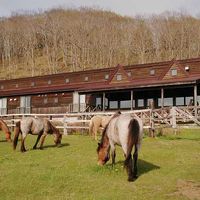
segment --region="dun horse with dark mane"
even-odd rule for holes
[[[125,160],[124,165],[127,171],[128,175],[128,181],[134,181],[137,177],[137,167],[138,151],[141,144],[143,133],[143,127],[141,119],[134,115],[130,114],[122,114],[118,113],[113,116],[108,124],[104,130],[103,133],[101,141],[98,145],[97,151],[98,155],[98,163],[99,165],[103,165],[109,160],[110,148],[111,150],[112,160],[112,164],[115,164],[115,145],[117,144],[121,146],[122,147],[125,158]],[[133,146],[135,146],[135,150],[133,156],[133,160],[132,161],[132,152]],[[133,161],[134,160],[134,164],[133,166]]]
[[[8,127],[6,123],[1,119],[0,120],[0,130],[1,130],[5,133],[6,137],[6,140],[9,142],[13,141],[11,139],[11,132],[10,132]]]
[[[24,118],[20,121],[16,123],[14,139],[13,144],[14,151],[15,150],[17,145],[18,139],[20,133],[22,134],[21,145],[21,152],[25,152],[26,151],[24,143],[26,138],[27,134],[38,135],[35,145],[34,144],[33,149],[37,149],[37,145],[41,137],[42,137],[40,147],[41,150],[43,148],[43,144],[46,136],[48,135],[46,134],[53,134],[54,136],[54,141],[56,145],[59,145],[61,142],[62,136],[59,131],[48,119],[36,118],[30,117],[26,117],[28,118]]]

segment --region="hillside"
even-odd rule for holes
[[[124,65],[169,60],[173,58],[180,59],[195,57],[200,56],[200,20],[187,15],[183,13],[167,13],[157,16],[146,17],[138,16],[134,18],[127,17],[123,17],[114,13],[106,11],[82,8],[78,10],[72,10],[55,9],[47,12],[16,14],[9,18],[0,18],[0,79],[8,79],[20,77],[32,76],[57,73],[71,71],[76,71],[116,66],[119,63]]]

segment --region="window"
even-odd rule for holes
[[[176,106],[183,106],[184,104],[184,97],[176,97]]]
[[[5,115],[3,114],[7,114],[7,98],[0,98],[0,114]]]
[[[173,98],[164,98],[164,106],[173,106]]]
[[[131,108],[131,101],[129,100],[123,100],[125,101],[120,101],[120,108]]]
[[[186,98],[185,96],[186,104],[186,105],[190,105],[192,103],[193,97],[191,96],[189,97],[188,95]]]
[[[54,103],[58,103],[58,97],[55,97],[54,99]]]
[[[86,81],[88,81],[88,77],[87,76],[83,79]]]
[[[108,102],[110,103],[110,109],[117,109],[118,107],[118,101],[112,101]]]
[[[104,78],[107,80],[109,79],[109,74],[106,74]]]
[[[35,82],[31,82],[31,86],[34,87],[35,86]]]
[[[131,74],[133,73],[129,72],[126,74],[130,77],[133,75]]]
[[[117,74],[116,78],[117,80],[118,81],[122,80],[122,75],[121,74]]]
[[[18,84],[16,84],[15,87],[18,88]]]
[[[48,80],[48,84],[50,85],[51,84],[51,80]]]
[[[4,86],[2,84],[0,88],[3,90],[4,88]]]
[[[65,81],[65,83],[69,83],[69,78],[66,78]]]
[[[31,101],[31,97],[29,96],[21,96],[20,99],[20,113],[30,113]]]
[[[150,71],[150,75],[155,75],[155,69],[151,69]]]
[[[46,97],[44,100],[44,104],[47,104],[48,103],[48,99]]]
[[[173,69],[172,68],[171,73],[172,76],[176,76],[177,74],[177,69]]]
[[[144,107],[144,99],[138,99],[138,107]]]
[[[147,99],[147,106],[150,108],[154,108],[154,101],[151,97],[150,99]]]

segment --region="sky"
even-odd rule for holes
[[[61,7],[64,8],[70,8],[89,7],[93,7],[107,10],[112,11],[121,15],[129,16],[142,15],[160,14],[166,11],[175,11],[179,12],[182,11],[194,16],[200,16],[200,0],[0,0],[0,17],[10,16],[12,12],[31,11],[36,11],[41,10],[43,11],[48,9]]]

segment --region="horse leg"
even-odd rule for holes
[[[94,125],[93,132],[93,137],[97,142],[97,134],[98,128],[95,126]]]
[[[135,150],[133,155],[134,163],[134,168],[133,175],[136,180],[137,177],[137,167],[138,153],[138,149],[136,144],[135,146]]]
[[[127,155],[124,163],[128,176],[128,181],[131,181],[129,182],[134,181],[133,169],[132,164],[132,156],[130,153],[128,156]]]
[[[25,144],[25,141],[26,135],[22,134],[22,135],[21,139],[22,137],[21,142],[21,152],[26,152],[25,146],[24,142]]]
[[[111,151],[112,161],[112,168],[115,164],[115,158],[116,156],[115,147],[112,143],[111,147]]]
[[[37,138],[35,145],[34,144],[33,149],[36,149],[37,147],[37,145],[42,135],[42,133],[40,133]]]
[[[46,137],[46,134],[42,134],[42,137],[40,145],[40,149],[42,150],[43,148],[43,144]]]

